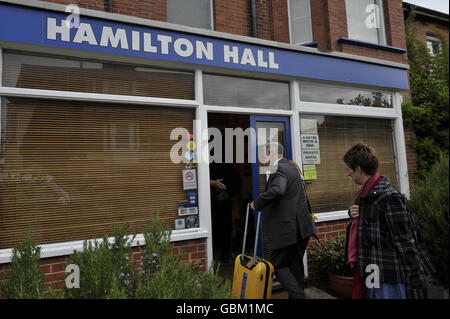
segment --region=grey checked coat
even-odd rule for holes
[[[391,186],[388,178],[382,176],[369,195],[361,198],[359,204],[358,237],[358,256],[359,274],[364,280],[371,272],[366,272],[366,267],[371,264],[379,266],[380,283],[405,283],[407,298],[425,298],[425,276],[433,273],[434,269],[423,241],[418,231],[415,218],[411,211],[406,198]]]

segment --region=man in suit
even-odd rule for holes
[[[303,184],[297,164],[283,157],[284,147],[278,143],[271,143],[266,146],[266,154],[270,161],[271,173],[266,186],[265,192],[252,202],[250,207],[254,210],[263,212],[263,234],[270,243],[273,250],[268,259],[273,264],[276,276],[280,283],[289,294],[289,299],[305,299],[304,286],[304,279],[303,258],[309,238],[314,232]]]

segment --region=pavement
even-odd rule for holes
[[[305,280],[305,291],[306,299],[338,299],[333,293],[330,288],[326,282],[312,281]],[[288,294],[285,290],[275,283],[273,288],[272,295],[272,299],[288,299]]]

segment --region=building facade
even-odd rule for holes
[[[211,209],[210,161],[216,154],[210,154],[208,128],[216,128],[219,135],[224,132],[225,160],[240,177],[241,185],[230,204],[232,222],[227,228],[234,249],[240,245],[246,204],[264,189],[267,167],[260,147],[270,140],[280,142],[286,147],[286,156],[300,164],[307,183],[307,190],[312,207],[318,218],[318,234],[322,239],[344,234],[348,220],[347,209],[352,203],[357,189],[346,175],[342,158],[346,150],[359,141],[375,146],[380,159],[380,169],[402,193],[409,195],[407,152],[401,110],[401,94],[408,90],[407,62],[402,2],[381,0],[253,0],[182,1],[178,0],[84,0],[26,1],[0,0],[0,87],[1,107],[0,262],[5,268],[10,261],[12,248],[20,242],[30,224],[32,237],[42,248],[42,268],[48,282],[57,281],[64,272],[60,263],[87,239],[99,238],[116,224],[128,220],[131,231],[138,234],[135,244],[144,242],[140,234],[150,219],[159,217],[171,230],[175,249],[185,249],[187,259],[208,267],[217,252],[213,244],[214,214]],[[262,235],[259,255],[267,254],[270,249]]]

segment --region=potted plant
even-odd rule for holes
[[[353,272],[345,255],[345,238],[341,237],[338,237],[334,239],[328,239],[319,244],[316,245],[309,249],[309,253],[312,258],[314,265],[323,270],[328,272],[328,275],[331,287],[338,297],[349,299],[351,299],[352,294]]]

